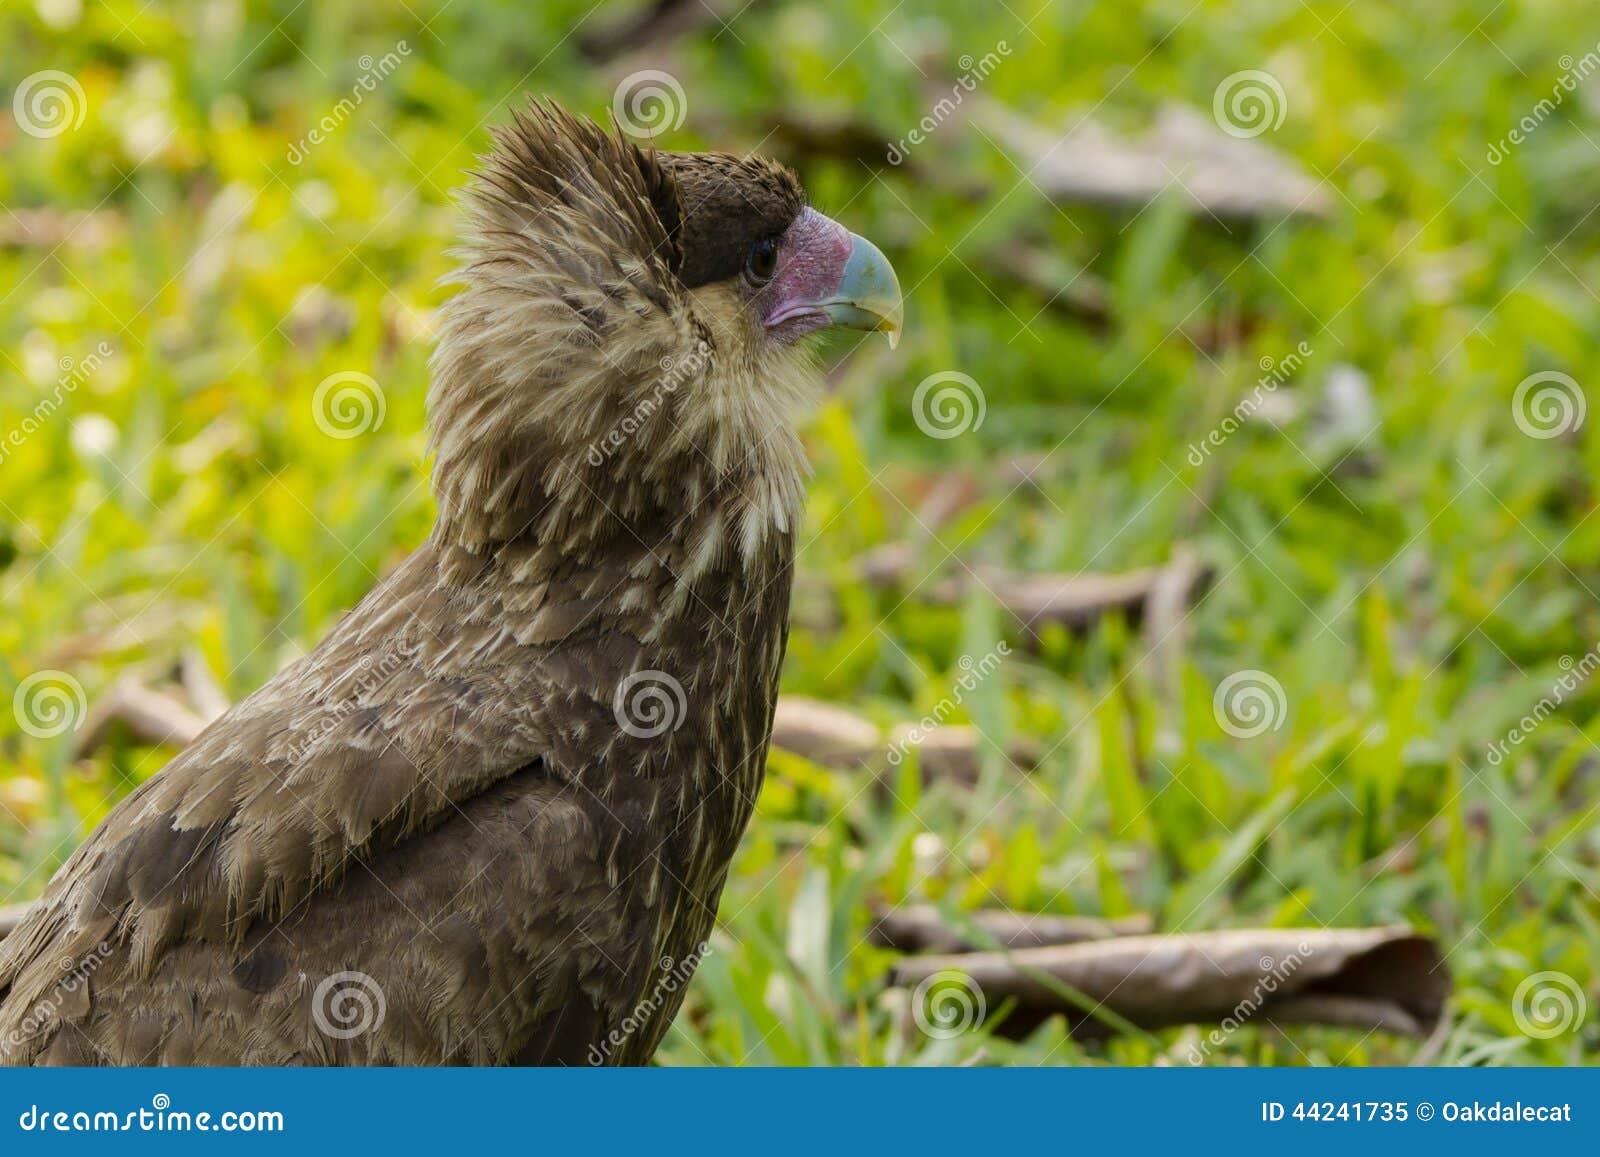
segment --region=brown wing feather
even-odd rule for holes
[[[318,895],[280,920],[256,926],[239,949],[189,938],[173,944],[146,974],[135,975],[127,953],[115,950],[93,971],[93,1002],[55,1012],[47,1031],[13,1050],[45,1064],[492,1064],[524,1059],[541,1063],[582,1063],[595,1036],[571,1037],[575,1025],[603,1035],[628,972],[648,963],[651,924],[640,906],[617,901],[599,857],[596,825],[607,821],[593,802],[587,808],[532,766],[471,801],[424,840],[410,841],[357,866],[334,893]]]
[[[21,966],[15,944],[27,944],[48,922],[69,942],[58,946],[71,954],[74,929],[98,931],[108,921],[134,938],[147,962],[176,936],[240,942],[257,918],[275,916],[347,871],[352,855],[378,850],[438,821],[441,814],[543,754],[537,705],[504,704],[492,670],[460,675],[439,660],[444,645],[426,622],[404,610],[439,581],[425,549],[370,595],[311,655],[283,672],[216,722],[161,772],[120,804],[61,870],[30,918],[0,952],[0,987],[13,981]],[[441,717],[481,716],[472,727],[441,728]],[[480,708],[493,696],[495,711]]]

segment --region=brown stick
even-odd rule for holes
[[[193,705],[198,716],[208,723],[213,721],[227,711],[230,705],[227,695],[199,652],[191,648],[184,651],[179,664],[179,681],[189,701]]]
[[[976,572],[977,577],[1011,613],[1031,627],[1053,621],[1078,630],[1091,625],[1107,613],[1117,611],[1140,612],[1162,574],[1158,568],[1148,568],[1117,574],[1058,574],[1030,575],[981,567]]]
[[[1055,622],[1073,629],[1086,629],[1107,613],[1122,612],[1141,617],[1154,606],[1170,617],[1172,607],[1186,605],[1212,572],[1188,547],[1180,543],[1168,565],[1109,574],[1096,572],[1027,574],[992,567],[972,566],[940,582],[928,584],[920,592],[932,603],[945,605],[958,603],[973,585],[980,585],[1011,613],[1035,631],[1042,623]],[[884,547],[863,557],[858,566],[862,579],[876,585],[895,585],[911,572],[916,557],[913,546],[901,543]]]
[[[1193,627],[1188,613],[1193,595],[1205,582],[1209,572],[1190,546],[1180,543],[1174,550],[1168,565],[1159,572],[1151,586],[1144,603],[1142,629],[1147,657],[1147,670],[1160,710],[1158,742],[1174,751],[1182,745],[1179,736],[1183,705],[1181,684],[1184,652]]]
[[[89,713],[74,745],[74,758],[81,758],[97,750],[118,726],[125,727],[135,742],[146,745],[183,747],[193,741],[205,727],[207,722],[178,699],[143,685],[130,677],[124,677],[116,682],[96,703]]]
[[[776,706],[772,736],[772,745],[824,765],[847,770],[866,767],[887,768],[892,750],[903,756],[915,750],[920,772],[924,780],[946,779],[969,783],[977,781],[985,742],[976,728],[952,723],[930,728],[905,722],[886,732],[870,720],[847,709],[803,696],[782,696]],[[1018,769],[1027,770],[1035,765],[1039,753],[1034,745],[1020,741],[1004,755]]]
[[[775,708],[772,735],[773,745],[824,765],[845,768],[862,767],[881,757],[886,749],[882,730],[870,720],[846,709],[804,696],[782,696]]]
[[[101,248],[124,233],[123,221],[116,212],[109,210],[86,212],[66,212],[49,208],[17,208],[0,217],[0,247],[30,247],[38,249],[51,249],[68,244],[86,248]]]

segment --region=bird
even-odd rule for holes
[[[655,1054],[707,946],[730,865],[762,781],[788,627],[788,607],[808,469],[798,427],[822,388],[815,334],[835,326],[899,336],[904,308],[894,270],[880,249],[810,205],[794,171],[759,154],[670,152],[533,98],[499,125],[460,198],[464,226],[429,365],[429,452],[437,515],[429,536],[303,656],[235,705],[112,810],[61,867],[0,949],[0,1063],[11,1065],[639,1065]]]

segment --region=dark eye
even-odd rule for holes
[[[762,286],[770,282],[776,271],[778,260],[778,241],[776,237],[767,237],[756,243],[752,248],[746,261],[746,277],[754,286]]]

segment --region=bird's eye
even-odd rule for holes
[[[746,275],[751,284],[760,287],[770,282],[776,271],[778,260],[778,240],[774,237],[767,237],[758,242],[752,247],[746,263]]]

